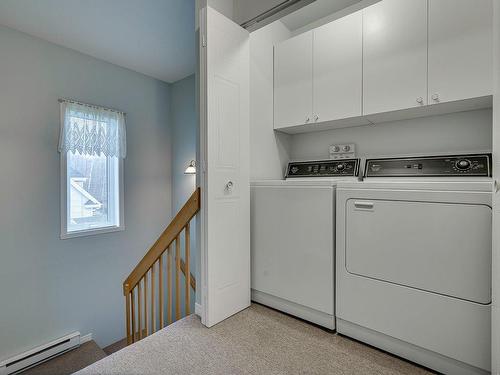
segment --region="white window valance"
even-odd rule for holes
[[[77,152],[83,155],[103,155],[109,157],[113,157],[126,158],[126,141],[125,118],[124,113],[99,107],[66,101],[61,101],[61,128],[58,148],[60,152]]]

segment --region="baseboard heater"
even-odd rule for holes
[[[26,352],[13,357],[0,363],[0,375],[7,375],[16,374],[28,369],[48,360],[80,346],[81,339],[80,332],[75,332],[73,333],[50,342],[32,349]]]

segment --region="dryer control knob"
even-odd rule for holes
[[[341,163],[337,165],[337,170],[340,171],[344,170],[346,166],[344,163]]]
[[[470,168],[471,167],[471,163],[469,160],[465,159],[459,159],[455,164],[456,167],[461,170],[466,170]]]

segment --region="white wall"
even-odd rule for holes
[[[273,127],[273,45],[290,37],[290,32],[279,20],[273,23],[250,34],[250,158],[250,179],[254,180],[282,178],[284,169],[288,161],[291,136],[281,133],[275,133]]]
[[[225,16],[230,19],[234,19],[234,0],[195,0],[195,30],[199,30],[199,14],[200,10],[208,5],[212,8]],[[195,44],[198,45],[198,43]]]
[[[328,146],[337,143],[355,143],[357,157],[382,156],[390,156],[414,154],[456,153],[465,152],[490,151],[492,146],[491,128],[492,124],[492,113],[491,109],[480,110],[385,123],[373,125],[293,135],[291,145],[291,158],[298,160],[318,159],[329,158]]]
[[[169,85],[145,76],[0,26],[0,170],[3,176],[0,189],[0,360],[76,330],[83,334],[92,333],[98,344],[104,346],[125,337],[123,281],[171,219],[171,194],[169,101],[170,95]],[[60,161],[57,147],[59,132],[59,97],[66,97],[120,109],[126,111],[128,152],[124,165],[125,217],[126,231],[64,240],[60,240]]]
[[[198,15],[199,10],[208,4],[208,5],[236,23],[241,25],[242,24],[253,19],[283,3],[285,0],[195,0],[195,8]],[[266,26],[269,23],[279,19],[282,16],[299,9],[315,1],[316,0],[300,0],[300,1],[272,16],[252,26],[250,30]],[[198,29],[198,16],[196,16],[195,29]],[[352,2],[358,0],[347,0]]]
[[[340,0],[332,3],[330,0],[315,0],[317,1],[308,7],[315,8],[308,12],[307,7],[300,10],[294,14],[287,16],[291,20],[284,21],[285,25],[291,29],[293,36],[300,34],[321,26],[365,8],[382,0]],[[302,19],[306,19],[311,21],[303,26],[297,27]]]
[[[237,23],[242,24],[279,5],[285,1],[281,0],[250,0],[252,1],[244,0],[234,0],[234,13],[235,19]]]

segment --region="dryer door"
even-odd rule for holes
[[[491,208],[486,205],[412,201],[350,199],[346,202],[346,268],[349,273],[483,304],[491,303]]]

